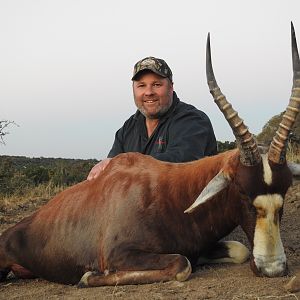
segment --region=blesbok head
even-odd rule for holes
[[[267,154],[261,155],[256,141],[243,122],[221,91],[216,81],[212,67],[210,43],[210,35],[208,35],[207,44],[206,69],[209,88],[214,100],[230,125],[236,138],[239,151],[237,160],[233,160],[212,179],[196,200],[185,212],[191,212],[197,207],[228,187],[232,191],[239,194],[237,206],[240,210],[239,223],[248,237],[252,250],[250,265],[254,273],[271,277],[282,276],[286,271],[286,258],[281,240],[279,224],[283,210],[283,201],[286,193],[292,182],[292,175],[286,160],[286,142],[290,131],[294,123],[300,107],[300,63],[293,23],[291,25],[292,52],[293,70],[293,85],[290,100],[278,129],[268,150]]]

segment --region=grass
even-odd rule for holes
[[[50,183],[51,184],[41,184],[35,187],[31,188],[26,188],[21,191],[17,189],[14,194],[8,196],[4,195],[0,195],[0,211],[5,212],[13,209],[20,208],[29,204],[34,205],[36,201],[37,206],[41,201],[48,200],[58,193],[66,188],[66,186],[56,186]]]
[[[287,152],[286,156],[287,160],[291,162],[300,163],[300,145],[296,143],[288,143]]]

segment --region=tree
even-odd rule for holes
[[[14,166],[12,158],[3,156],[0,161],[0,194],[5,195],[5,194],[9,194],[11,191],[11,183],[10,185],[11,179],[14,175],[15,171],[15,166]]]
[[[230,150],[236,148],[236,143],[234,142],[224,141],[226,142],[217,141],[218,153],[224,152],[228,150]]]
[[[0,120],[0,142],[1,144],[5,144],[4,140],[4,136],[8,134],[10,133],[7,131],[6,131],[8,127],[12,124],[18,126],[14,121],[6,120]]]
[[[34,181],[35,186],[49,181],[49,174],[48,169],[43,166],[41,166],[29,165],[23,172],[29,180],[30,179],[33,183]]]

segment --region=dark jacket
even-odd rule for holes
[[[150,155],[155,158],[163,161],[176,162],[184,162],[196,160],[203,157],[216,154],[217,148],[214,132],[210,121],[207,115],[193,106],[180,101],[175,92],[174,93],[172,105],[168,111],[159,121],[158,125],[150,138],[148,138],[145,122],[145,117],[138,111],[128,119],[120,129],[115,133],[115,141],[107,157],[113,157],[120,153],[127,152],[138,152],[144,154]]]

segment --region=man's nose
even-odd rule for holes
[[[153,87],[150,85],[146,87],[145,91],[145,95],[148,96],[153,94],[154,92],[153,91]]]

